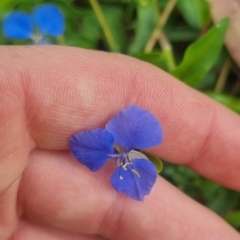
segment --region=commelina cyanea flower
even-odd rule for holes
[[[89,131],[82,131],[69,138],[70,144],[70,149],[72,156],[92,171],[98,171],[110,158],[116,158],[116,169],[111,178],[110,182],[117,192],[123,193],[127,196],[138,201],[143,201],[145,195],[149,194],[157,178],[157,171],[155,166],[145,155],[137,151],[139,150],[155,146],[161,143],[163,138],[162,133],[162,128],[157,119],[148,111],[143,109],[136,105],[133,105],[121,111],[107,123],[105,129],[97,129]]]
[[[33,41],[34,43],[39,44],[43,44],[48,42],[44,37],[49,36],[58,37],[64,34],[65,28],[65,23],[63,14],[57,6],[53,4],[45,4],[38,7],[34,10],[32,15],[19,11],[15,11],[6,16],[3,22],[3,35],[8,38],[13,39],[25,40],[29,39]],[[35,29],[37,29],[38,33],[35,33]]]

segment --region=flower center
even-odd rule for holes
[[[130,160],[128,158],[128,161],[123,164],[122,162],[121,164],[122,168],[126,171],[130,170],[126,167],[130,165],[131,172],[132,172],[138,176],[139,178],[140,176],[139,172],[138,172],[134,169]],[[121,181],[122,179],[124,178],[120,176]]]
[[[114,147],[118,153],[122,154],[121,155],[117,160],[117,166],[121,166],[125,171],[130,171],[136,175],[136,176],[140,177],[140,176],[139,172],[135,169],[134,168],[132,164],[132,160],[137,159],[144,159],[148,160],[148,158],[143,154],[142,153],[135,150],[131,150],[131,151],[127,153],[120,145],[116,144],[114,144]],[[124,177],[120,176],[120,180],[124,179],[122,178]]]

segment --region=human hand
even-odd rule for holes
[[[240,239],[240,235],[215,214],[188,197],[159,176],[150,194],[146,196],[144,202],[138,202],[118,193],[110,186],[109,179],[115,168],[113,163],[109,162],[100,171],[93,173],[70,156],[68,138],[75,133],[87,129],[103,127],[108,120],[118,112],[130,105],[136,104],[150,111],[157,117],[164,129],[164,142],[149,151],[173,163],[186,165],[206,177],[235,190],[240,190],[240,166],[239,162],[240,150],[240,121],[239,116],[149,64],[120,55],[66,47],[48,46],[1,47],[0,77],[0,205],[0,240],[59,240],[64,239],[73,240],[77,239],[150,240],[173,240],[190,239],[213,240]]]

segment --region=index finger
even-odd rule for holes
[[[7,175],[4,181],[9,184],[11,178],[22,172],[26,163],[28,155],[34,144],[38,147],[49,149],[68,149],[68,137],[75,133],[84,129],[91,129],[104,126],[107,121],[120,110],[132,104],[136,104],[151,111],[162,124],[164,131],[164,140],[162,144],[151,151],[170,162],[187,165],[208,178],[235,189],[240,189],[240,180],[239,175],[240,165],[239,161],[240,149],[240,125],[239,116],[209,99],[200,93],[186,86],[161,70],[148,64],[125,56],[100,52],[52,46],[39,47],[1,47],[1,54],[3,60],[0,64],[1,74],[3,80],[0,84],[1,94],[0,114],[4,117],[0,120],[0,137],[7,136],[0,144],[1,150],[1,163],[2,169],[7,168],[12,173]],[[15,163],[15,170],[10,166]],[[16,140],[16,134],[20,137]]]

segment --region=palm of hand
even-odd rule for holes
[[[214,239],[240,239],[239,235],[213,213],[191,200],[164,180],[159,177],[150,195],[146,198],[144,203],[134,201],[116,193],[109,184],[109,179],[114,167],[112,163],[108,163],[100,172],[93,173],[76,162],[69,154],[67,140],[70,135],[84,129],[92,129],[96,127],[103,127],[107,120],[120,110],[131,104],[136,103],[153,112],[161,121],[164,127],[166,139],[162,146],[152,149],[153,153],[157,154],[172,162],[186,164],[209,178],[236,189],[240,189],[240,183],[230,179],[237,179],[238,173],[236,156],[240,153],[237,144],[240,140],[236,131],[239,127],[239,117],[176,81],[166,74],[151,66],[122,56],[67,48],[46,47],[30,48],[2,48],[2,56],[1,69],[6,69],[1,74],[3,80],[0,84],[0,137],[0,174],[0,239],[18,240],[59,239],[140,239]],[[223,162],[228,155],[228,164],[222,167],[215,160],[221,146]],[[220,135],[215,141],[211,141],[216,134],[221,134],[229,139],[229,146]],[[213,166],[217,170],[218,176],[212,173]],[[198,234],[200,228],[205,230]],[[17,66],[13,71],[12,66]],[[223,119],[230,124],[224,123]]]

